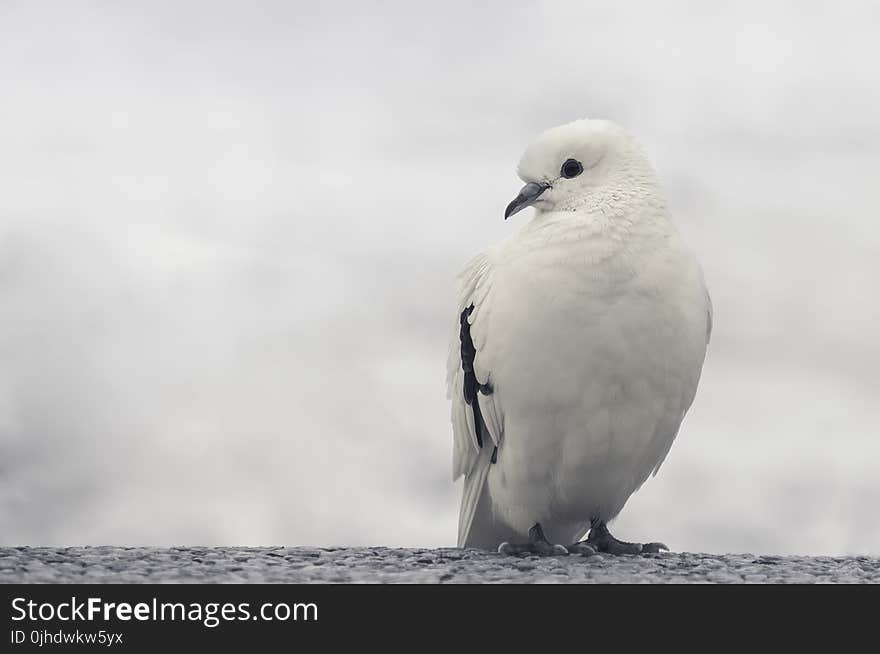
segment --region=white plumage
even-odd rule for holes
[[[533,204],[536,215],[507,241],[475,257],[463,272],[457,317],[473,305],[467,320],[474,349],[473,369],[477,382],[492,387],[476,394],[483,423],[476,425],[474,408],[466,402],[461,333],[458,324],[451,344],[447,379],[454,435],[454,478],[465,475],[458,536],[458,546],[496,548],[501,541],[526,542],[530,527],[539,522],[551,543],[577,542],[589,529],[591,520],[609,521],[618,514],[632,493],[663,463],[696,392],[711,327],[711,306],[700,267],[673,226],[653,170],[637,144],[613,122],[583,119],[545,132],[525,151],[517,173],[528,184],[510,210]],[[479,447],[478,426],[484,437]]]

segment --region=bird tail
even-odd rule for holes
[[[465,477],[459,521],[458,546],[494,550],[504,541],[517,542],[518,538],[513,530],[498,522],[494,515],[491,498],[486,488],[488,474],[491,464],[491,456],[488,451],[491,448],[485,448],[470,474]]]
[[[489,494],[483,492],[486,482],[490,463],[481,455],[471,472],[465,476],[460,509],[458,533],[458,547],[473,547],[470,537],[481,496]]]

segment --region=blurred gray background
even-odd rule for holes
[[[703,262],[716,309],[714,335],[697,400],[662,471],[631,499],[614,532],[622,538],[666,540],[676,550],[818,553],[880,553],[880,338],[880,247],[880,10],[875,3],[679,2],[459,3],[136,2],[0,2],[0,544],[123,544],[454,545],[460,486],[450,483],[451,435],[445,391],[445,356],[455,317],[455,275],[471,255],[522,226],[530,212],[504,223],[501,212],[521,185],[513,171],[523,148],[543,129],[584,116],[614,118],[639,137],[660,173],[679,226]]]

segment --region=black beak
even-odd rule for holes
[[[505,220],[514,214],[525,208],[534,204],[543,192],[550,188],[550,184],[530,182],[523,187],[517,196],[507,207],[504,214]]]

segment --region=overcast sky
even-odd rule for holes
[[[880,225],[880,39],[880,11],[874,3],[676,2],[464,3],[110,2],[0,2],[0,544],[454,545],[460,487],[450,482],[452,436],[445,393],[445,354],[455,320],[455,274],[471,255],[522,227],[530,211],[504,223],[501,213],[520,186],[513,170],[524,147],[541,130],[583,116],[611,118],[638,135],[658,170],[680,228],[703,262],[715,306],[715,332],[695,403],[662,470],[629,501],[614,530],[620,538],[665,541],[675,549],[819,554],[880,552]]]

